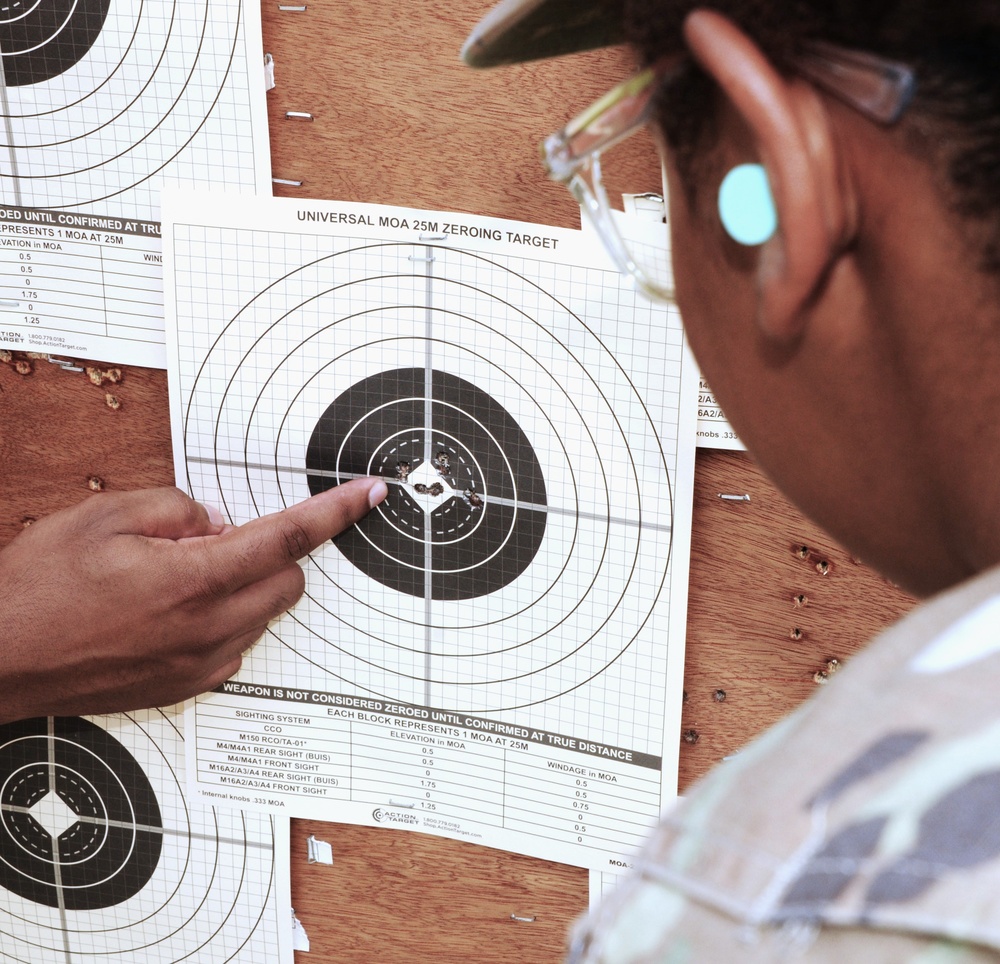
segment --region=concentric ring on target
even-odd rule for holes
[[[456,543],[468,537],[481,523],[485,515],[482,509],[488,497],[483,470],[474,453],[462,442],[441,432],[426,428],[413,428],[395,433],[375,448],[366,471],[370,475],[379,475],[398,484],[399,505],[384,508],[389,523],[401,533],[415,540],[429,539],[436,543]]]
[[[469,599],[495,592],[514,581],[532,562],[543,539],[546,522],[545,485],[540,464],[526,436],[505,408],[480,388],[449,372],[412,368],[381,372],[357,382],[332,402],[315,425],[306,454],[307,479],[313,495],[360,475],[381,475],[391,482],[388,498],[364,520],[334,540],[343,555],[366,574],[392,589],[417,597],[444,600]]]
[[[90,910],[113,906],[131,898],[144,888],[156,870],[162,846],[163,825],[155,793],[140,765],[123,745],[103,729],[85,720],[74,718],[37,718],[0,727],[0,884],[20,896],[44,905],[72,910]]]

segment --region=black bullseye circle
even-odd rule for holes
[[[152,786],[132,754],[105,730],[80,718],[38,718],[0,727],[0,885],[22,897],[40,904],[72,910],[92,910],[113,906],[131,898],[145,887],[156,870],[163,842],[161,813]]]
[[[452,373],[412,368],[382,372],[359,381],[335,399],[320,417],[311,435],[306,454],[307,481],[313,495],[360,475],[382,475],[390,484],[390,494],[377,511],[334,541],[344,556],[367,575],[400,592],[436,600],[461,600],[487,595],[510,584],[529,567],[541,544],[546,524],[545,485],[540,464],[526,436],[508,412],[486,392]]]
[[[7,87],[24,86],[48,81],[75,66],[92,48],[103,28],[110,5],[110,0],[11,0],[0,9],[0,53],[2,57],[4,81]]]

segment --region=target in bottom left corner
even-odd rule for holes
[[[134,955],[157,948],[157,959],[181,960],[191,953],[237,951],[260,923],[273,878],[273,842],[267,818],[188,809],[179,779],[178,734],[169,715],[157,710],[140,714],[100,718],[107,728],[83,718],[37,718],[0,727],[0,894],[0,943],[11,961],[57,960],[123,952]]]

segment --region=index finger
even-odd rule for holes
[[[204,550],[217,582],[234,589],[253,583],[300,559],[359,520],[387,495],[387,484],[379,478],[364,478],[349,481],[271,515],[261,517],[206,541]]]

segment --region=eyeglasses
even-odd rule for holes
[[[613,207],[608,197],[618,197],[621,178],[639,190],[631,193],[620,191],[627,199],[657,197],[661,210],[666,193],[663,159],[657,169],[648,162],[651,156],[662,156],[648,126],[658,92],[683,70],[687,55],[683,53],[667,57],[616,87],[541,144],[543,162],[551,179],[566,185],[581,206],[618,268],[634,280],[635,285],[651,299],[672,302],[675,297],[663,217],[643,223]],[[914,72],[908,65],[819,42],[809,44],[805,52],[790,62],[796,72],[877,123],[891,126],[903,115],[917,86]],[[660,184],[639,184],[639,179],[650,176],[652,170]],[[650,142],[637,149],[634,140],[639,133]]]

